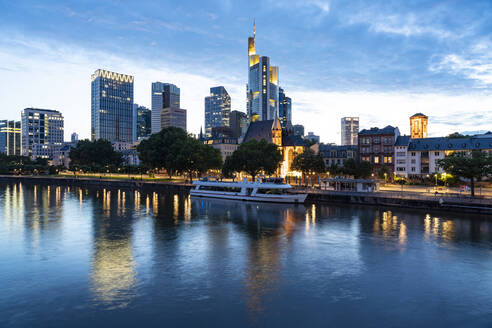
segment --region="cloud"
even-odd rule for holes
[[[484,86],[491,85],[492,83],[492,56],[489,58],[482,56],[476,58],[472,55],[468,55],[469,58],[455,54],[449,54],[444,56],[440,62],[434,65],[431,65],[429,69],[434,72],[445,71],[457,75],[461,75],[467,78],[475,81]]]

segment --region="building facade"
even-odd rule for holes
[[[7,155],[21,155],[21,121],[7,120],[0,120],[0,153]]]
[[[401,136],[397,138],[395,145],[395,160],[394,169],[396,175],[406,177],[418,176],[423,177],[437,173],[445,172],[438,166],[438,161],[455,152],[470,152],[474,150],[486,151],[492,155],[492,134],[485,134],[463,138],[449,138],[445,137],[431,138],[418,138],[414,139],[409,136]]]
[[[279,71],[277,66],[271,66],[269,57],[256,55],[255,42],[255,29],[252,37],[248,37],[248,54],[249,58],[248,63],[247,105],[247,112],[250,121],[271,120],[278,116],[279,100],[279,92],[278,88],[279,76]]]
[[[207,137],[210,137],[212,132],[212,128],[217,127],[230,127],[231,99],[225,88],[221,86],[210,88],[210,95],[207,97],[205,97],[205,133]]]
[[[249,123],[248,118],[246,113],[240,111],[234,110],[232,112],[231,110],[230,121],[230,127],[232,131],[232,134],[234,138],[238,138],[245,134],[246,131]]]
[[[304,126],[302,125],[296,124],[298,125],[293,125],[293,131],[294,135],[304,137]]]
[[[358,144],[359,122],[359,118],[357,117],[343,117],[341,120],[341,145],[356,145]]]
[[[357,160],[358,150],[358,145],[340,145],[320,144],[316,144],[311,147],[316,153],[320,153],[327,168],[331,166],[338,166],[343,167],[346,160],[351,159]]]
[[[91,140],[104,139],[112,142],[116,141],[131,142],[133,138],[133,120],[132,116],[133,112],[133,76],[98,69],[91,77]]]
[[[22,145],[22,155],[31,157],[33,159],[39,158],[53,159],[53,155],[63,145],[64,139],[64,119],[61,113],[55,110],[31,108],[27,108],[22,111],[21,117]]]
[[[205,140],[204,139],[204,144],[206,144],[210,145],[214,148],[219,150],[221,152],[222,158],[225,161],[226,157],[231,156],[234,151],[238,148],[238,139],[236,138],[218,137],[220,138],[212,138]]]
[[[292,126],[292,103],[291,98],[286,96],[284,90],[281,88],[279,88],[279,114],[278,114],[281,125],[283,129],[290,129]]]
[[[139,106],[138,104],[134,104],[134,109],[133,114],[134,118],[134,142],[143,138],[149,137],[151,134],[151,110],[143,106]]]
[[[158,133],[163,128],[161,120],[162,114],[162,109],[172,107],[176,108],[180,108],[180,88],[173,84],[169,83],[157,82],[153,82],[151,86],[151,134]]]
[[[410,129],[411,137],[412,139],[423,138],[427,138],[427,131],[428,117],[425,115],[421,113],[416,113],[410,117]]]
[[[320,138],[317,134],[316,136],[313,132],[308,132],[308,134],[304,137],[305,139],[315,143],[319,143],[320,142]]]
[[[377,128],[365,129],[359,132],[358,137],[358,146],[359,160],[368,162],[372,164],[375,171],[379,170],[384,166],[392,171],[394,167],[393,161],[394,159],[394,149],[396,140],[400,134],[398,127],[386,126],[384,129]]]
[[[177,127],[181,128],[186,131],[187,123],[187,111],[188,110],[174,107],[170,107],[162,109],[161,114],[161,125],[162,129],[173,126],[173,127]]]

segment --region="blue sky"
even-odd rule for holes
[[[397,125],[403,133],[408,133],[408,117],[416,112],[423,112],[430,117],[429,132],[432,137],[458,131],[492,130],[492,1],[308,1],[87,1],[2,1],[0,6],[0,98],[3,118],[15,119],[20,117],[20,110],[28,106],[52,108],[62,111],[66,119],[66,139],[74,130],[84,137],[90,136],[90,73],[99,68],[135,75],[135,102],[150,107],[150,82],[157,81],[176,83],[182,89],[182,107],[188,108],[189,132],[198,132],[203,122],[203,100],[211,86],[224,85],[231,95],[233,109],[245,110],[245,85],[247,81],[247,38],[252,32],[252,22],[256,19],[257,53],[270,56],[272,63],[280,67],[280,82],[293,101],[293,121],[320,135],[323,142],[340,142],[339,125],[341,116],[361,116],[361,127]]]

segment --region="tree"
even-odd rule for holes
[[[454,176],[465,178],[470,180],[471,195],[475,196],[475,180],[479,181],[483,177],[492,175],[492,156],[477,150],[475,150],[470,153],[456,152],[445,158],[438,161],[438,165],[445,171],[452,174]]]
[[[78,142],[76,147],[71,149],[69,155],[72,167],[80,166],[84,166],[88,167],[92,170],[103,170],[107,166],[118,166],[123,162],[121,154],[115,151],[110,141],[103,139],[93,140],[95,141],[83,140]]]
[[[351,158],[345,161],[344,165],[341,169],[341,171],[345,174],[354,176],[356,178],[366,178],[370,176],[372,171],[372,166],[369,162],[363,161],[356,161],[355,159]]]
[[[176,156],[173,161],[174,169],[178,172],[189,175],[190,181],[192,181],[193,173],[197,173],[201,175],[211,169],[219,169],[222,165],[222,158],[219,150],[209,145],[205,145],[196,139],[189,137],[180,143],[179,151],[174,154]]]
[[[320,153],[316,154],[313,150],[308,148],[303,153],[297,154],[294,158],[292,163],[292,167],[294,170],[301,171],[304,176],[318,173],[322,173],[326,172],[325,164],[322,157]]]
[[[447,138],[465,138],[468,137],[457,132],[455,132],[453,133],[448,135]]]
[[[225,173],[230,175],[234,172],[239,172],[243,171],[252,176],[253,181],[260,172],[270,175],[276,171],[282,158],[280,152],[275,144],[269,143],[263,139],[261,141],[251,140],[241,144],[227,160],[225,165],[226,169]]]

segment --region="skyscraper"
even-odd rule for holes
[[[427,138],[427,131],[428,117],[425,115],[421,113],[416,113],[410,117],[410,125],[411,137],[412,139],[419,138]]]
[[[303,137],[305,132],[304,130],[304,126],[299,124],[295,125],[293,125],[293,129],[294,135]]]
[[[134,104],[134,125],[135,129],[134,134],[134,141],[147,137],[151,135],[151,110],[143,106],[139,106],[138,104]]]
[[[160,82],[153,82],[151,89],[152,94],[151,107],[152,111],[151,130],[152,134],[160,132],[163,127],[161,123],[162,111],[165,108],[173,107],[176,108],[180,108],[180,88],[173,84]]]
[[[292,125],[292,109],[291,98],[286,96],[283,89],[279,87],[279,118],[282,128],[286,129],[291,127]]]
[[[48,159],[52,159],[54,153],[60,149],[64,141],[64,119],[62,115],[59,111],[46,109],[27,108],[23,110],[21,115],[22,145],[22,155],[29,156],[34,159],[39,157]]]
[[[211,136],[213,127],[230,127],[230,121],[231,99],[225,88],[221,86],[210,88],[210,96],[205,97],[205,133],[207,137]]]
[[[176,127],[183,128],[186,132],[187,122],[187,111],[188,110],[174,107],[168,107],[161,110],[161,125],[163,129],[171,126]]]
[[[270,66],[270,61],[269,57],[256,55],[255,46],[255,29],[254,27],[253,36],[248,38],[248,43],[249,69],[247,91],[247,110],[250,121],[267,120],[275,119],[278,115],[279,101],[279,93],[278,86],[279,70],[277,66]]]
[[[356,145],[358,144],[359,122],[359,118],[357,117],[343,117],[341,120],[341,145]]]
[[[133,121],[132,117],[133,109],[133,76],[97,69],[91,78],[91,140],[104,139],[114,142],[132,142],[133,136]]]
[[[78,135],[76,132],[73,132],[71,135],[71,143],[75,143],[75,145],[78,141],[79,136]]]
[[[12,120],[0,120],[0,153],[7,155],[21,155],[21,122]]]
[[[246,132],[248,125],[248,119],[246,113],[240,111],[234,110],[232,112],[231,110],[230,121],[230,125],[232,132],[234,138],[238,138]]]

